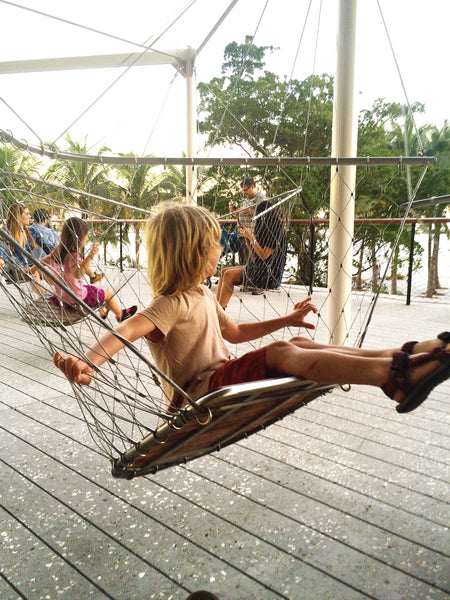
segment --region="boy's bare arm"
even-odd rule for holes
[[[84,384],[90,384],[94,370],[93,366],[97,367],[101,365],[124,347],[124,343],[113,332],[108,331],[96,342],[88,349],[84,357],[70,355],[57,352],[53,357],[54,364],[62,371],[69,380]],[[140,314],[136,315],[125,321],[118,326],[115,331],[123,338],[131,342],[150,333],[155,330],[155,325],[148,319]]]
[[[318,309],[311,303],[310,297],[296,304],[293,311],[289,314],[285,316],[259,322],[238,324],[231,322],[222,330],[222,334],[225,340],[231,343],[240,343],[262,337],[271,333],[284,327],[303,327],[309,329],[315,329],[314,325],[305,321],[305,317],[311,312],[316,313]]]

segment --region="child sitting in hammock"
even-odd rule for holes
[[[318,312],[310,297],[296,304],[293,311],[285,316],[259,322],[236,324],[220,306],[209,289],[200,283],[215,273],[222,250],[219,242],[221,232],[217,220],[205,208],[183,205],[169,205],[149,220],[146,231],[149,277],[155,296],[147,308],[116,328],[117,333],[132,342],[141,337],[145,337],[158,367],[194,399],[221,386],[283,376],[295,376],[324,384],[365,384],[381,387],[386,394],[400,404],[399,411],[409,411],[422,403],[434,387],[450,376],[450,333],[446,332],[431,341],[406,343],[401,349],[368,350],[319,344],[308,338],[295,337],[288,341],[277,341],[232,360],[224,340],[234,344],[259,338],[284,327],[303,327],[311,330],[315,326],[305,321],[308,314]],[[121,349],[125,344],[112,332],[108,332],[82,357],[55,353],[53,361],[71,381],[89,385],[95,369]],[[181,406],[184,400],[172,392],[171,406]]]
[[[98,245],[94,244],[86,257],[82,259],[80,252],[87,242],[89,227],[87,223],[78,217],[71,217],[65,221],[62,230],[59,244],[50,254],[41,259],[41,262],[49,266],[57,275],[65,285],[91,308],[102,307],[100,315],[105,319],[110,309],[115,314],[117,321],[122,322],[137,312],[137,305],[122,310],[118,302],[111,291],[100,288],[93,285],[86,285],[81,282],[84,275],[91,272],[89,267],[93,257],[97,254],[99,249]],[[63,287],[54,284],[57,293],[50,300],[56,302],[60,301],[69,306],[75,306],[76,302],[71,295],[66,292]]]

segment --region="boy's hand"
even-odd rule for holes
[[[53,362],[64,374],[69,380],[75,382],[87,385],[91,383],[94,370],[86,363],[80,357],[56,352],[53,357]]]
[[[318,311],[317,307],[311,303],[311,297],[309,297],[304,300],[296,304],[295,304],[293,312],[289,316],[289,326],[303,327],[309,329],[315,329],[315,326],[313,324],[305,322],[304,319],[310,312],[317,313]]]

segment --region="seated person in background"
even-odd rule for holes
[[[0,268],[6,268],[6,264],[8,261],[8,252],[5,244],[1,240],[0,245]]]
[[[33,212],[33,219],[34,223],[29,227],[30,231],[39,244],[47,256],[59,243],[59,236],[50,226],[50,217],[49,213],[46,209],[38,208]]]
[[[5,229],[10,236],[25,250],[37,258],[45,257],[45,254],[29,227],[30,217],[30,212],[24,204],[16,203],[10,206],[8,210]],[[6,266],[7,274],[10,279],[14,281],[23,281],[30,270],[32,263],[17,247],[2,242],[1,249],[1,254]],[[41,276],[39,270],[35,270],[34,275],[37,283],[41,283]]]
[[[251,252],[250,257],[246,266],[230,267],[222,269],[217,290],[217,300],[224,309],[227,305],[236,285],[250,286],[258,290],[267,289],[275,289],[280,286],[286,260],[287,250],[287,237],[285,229],[276,209],[272,209],[255,220],[254,234],[246,227],[241,228],[241,232]],[[266,200],[259,203],[256,209],[256,215],[263,213],[270,207],[270,203]]]

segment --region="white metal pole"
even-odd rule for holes
[[[187,99],[187,158],[195,158],[196,121],[196,94],[194,76],[195,49],[189,48],[186,57],[186,77]],[[196,204],[197,196],[197,168],[193,165],[186,165],[186,202],[189,204]]]
[[[352,268],[354,221],[354,200],[356,173],[356,166],[338,165],[331,168],[330,204],[328,285],[327,322],[329,333],[329,343],[337,345],[347,344],[351,313]],[[334,92],[332,151],[332,157],[345,157],[356,156],[357,142],[357,117],[355,113],[354,90],[356,19],[357,0],[340,0],[339,9],[339,28],[337,40],[337,65]]]

